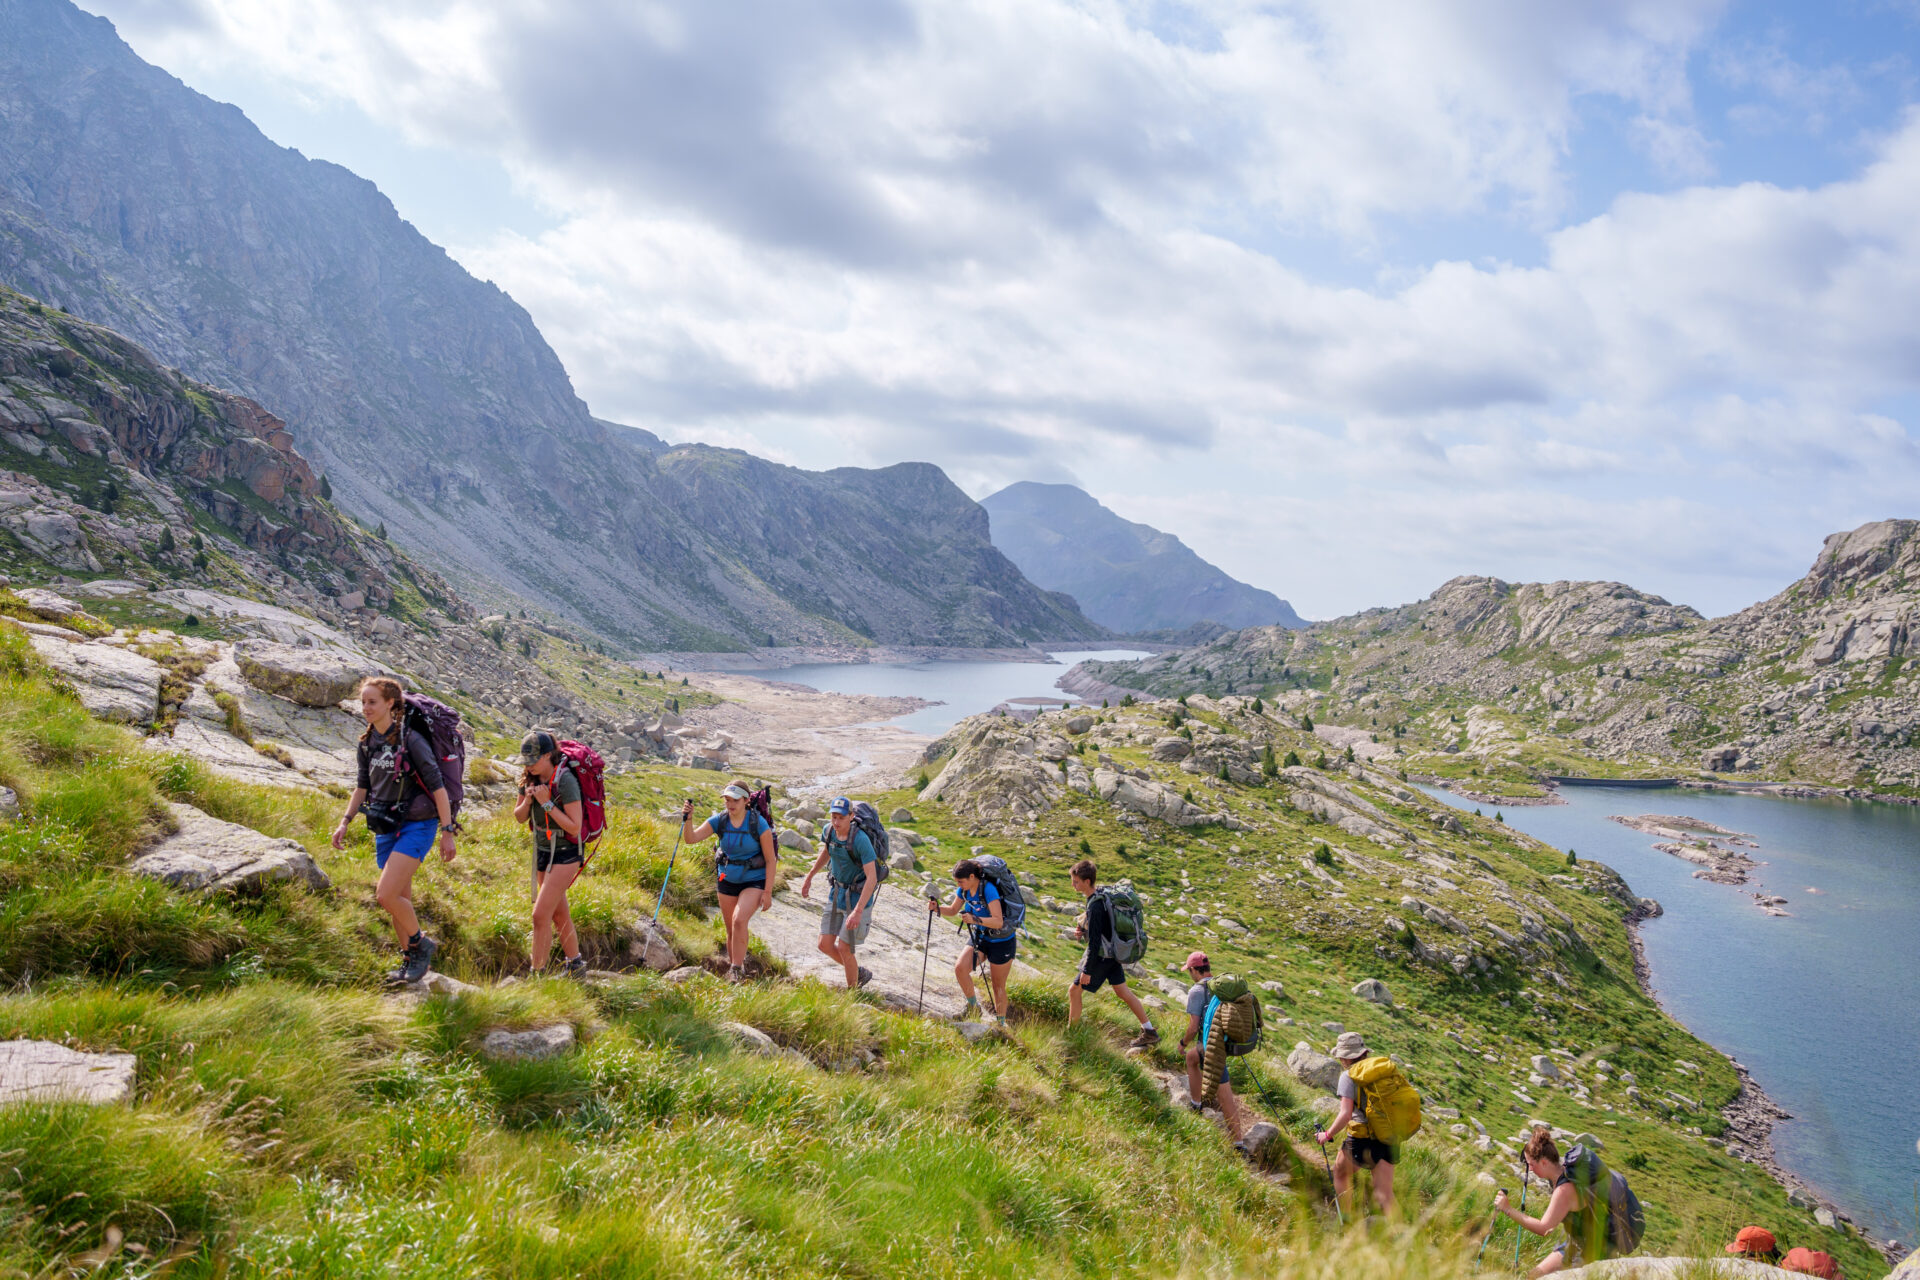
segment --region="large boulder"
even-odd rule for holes
[[[1184,759],[1193,752],[1192,744],[1182,737],[1166,737],[1155,742],[1150,749],[1150,755],[1154,760],[1164,762],[1176,762]]]
[[[1700,1280],[1709,1276],[1717,1280],[1770,1280],[1777,1277],[1790,1279],[1800,1274],[1749,1259],[1720,1256],[1703,1257],[1631,1257],[1603,1260],[1560,1273],[1569,1277],[1577,1276],[1587,1280]],[[1897,1280],[1898,1272],[1888,1280]]]
[[[244,640],[234,645],[233,658],[243,676],[256,688],[307,707],[331,707],[356,694],[363,679],[385,671],[378,663],[346,650],[331,648],[305,648],[259,640]]]
[[[130,1053],[84,1053],[56,1043],[23,1039],[0,1042],[0,1104],[54,1102],[109,1104],[131,1099],[136,1077],[136,1057]]]
[[[1333,1092],[1344,1069],[1337,1060],[1312,1049],[1310,1043],[1298,1042],[1288,1056],[1287,1063],[1289,1069],[1301,1082],[1329,1093]]]
[[[156,662],[121,645],[94,642],[78,643],[38,633],[29,636],[35,650],[45,663],[71,684],[87,711],[100,719],[131,724],[151,723],[158,715],[162,669]]]
[[[630,958],[652,970],[663,973],[673,970],[679,965],[671,937],[663,926],[650,922],[642,922],[628,948]]]
[[[128,868],[135,873],[159,879],[177,888],[192,890],[253,890],[272,880],[296,880],[316,890],[329,888],[330,881],[302,846],[291,840],[269,837],[246,827],[216,819],[189,806],[175,803],[168,806],[178,829],[175,833],[135,857]]]
[[[1551,1081],[1560,1079],[1561,1073],[1552,1058],[1543,1054],[1530,1057],[1530,1064],[1533,1072]]]
[[[974,717],[955,729],[952,755],[942,770],[919,795],[922,802],[943,801],[959,817],[978,819],[1010,818],[1032,812],[1046,812],[1063,796],[1064,786],[1060,770],[1039,758],[1036,742],[1023,726],[1004,717]]]

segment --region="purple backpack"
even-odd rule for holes
[[[407,694],[404,700],[405,710],[400,746],[403,761],[397,765],[396,772],[404,771],[411,775],[416,785],[426,790],[417,768],[405,756],[408,733],[417,732],[430,744],[439,767],[448,796],[452,816],[457,820],[464,794],[465,742],[460,732],[461,718],[456,710],[434,699],[419,694]]]

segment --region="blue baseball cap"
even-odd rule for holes
[[[853,806],[849,798],[844,796],[834,798],[830,806],[830,813],[838,815],[843,814],[851,814]]]

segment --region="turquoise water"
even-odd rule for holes
[[[1883,1238],[1915,1239],[1920,1129],[1920,807],[1663,789],[1564,787],[1565,805],[1504,809],[1505,821],[1532,836],[1615,867],[1640,895],[1659,899],[1666,913],[1641,927],[1654,985],[1662,1004],[1695,1033],[1747,1066],[1760,1086],[1795,1118],[1776,1127],[1773,1142],[1783,1165],[1847,1209],[1860,1224]],[[1654,838],[1607,820],[1610,815],[1684,814],[1749,834],[1761,845],[1751,882],[1739,888],[1693,880],[1693,865],[1651,848]],[[1782,895],[1791,918],[1769,918],[1754,904],[1749,890]],[[1470,809],[1476,806],[1438,790],[1434,797]]]
[[[769,679],[806,685],[821,691],[917,697],[938,703],[888,722],[936,737],[966,716],[983,712],[1008,699],[1038,697],[1072,703],[1079,700],[1061,692],[1054,684],[1077,662],[1093,660],[1121,660],[1149,656],[1140,650],[1057,651],[1051,663],[929,661],[915,664],[816,664],[766,672]]]

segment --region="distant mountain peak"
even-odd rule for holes
[[[1022,481],[981,501],[992,520],[992,540],[1035,584],[1071,595],[1090,619],[1124,634],[1179,633],[1207,622],[1229,630],[1269,624],[1295,628],[1306,625],[1288,603],[1272,593],[1237,581],[1193,552],[1178,537],[1144,524],[1125,520],[1076,485]]]

